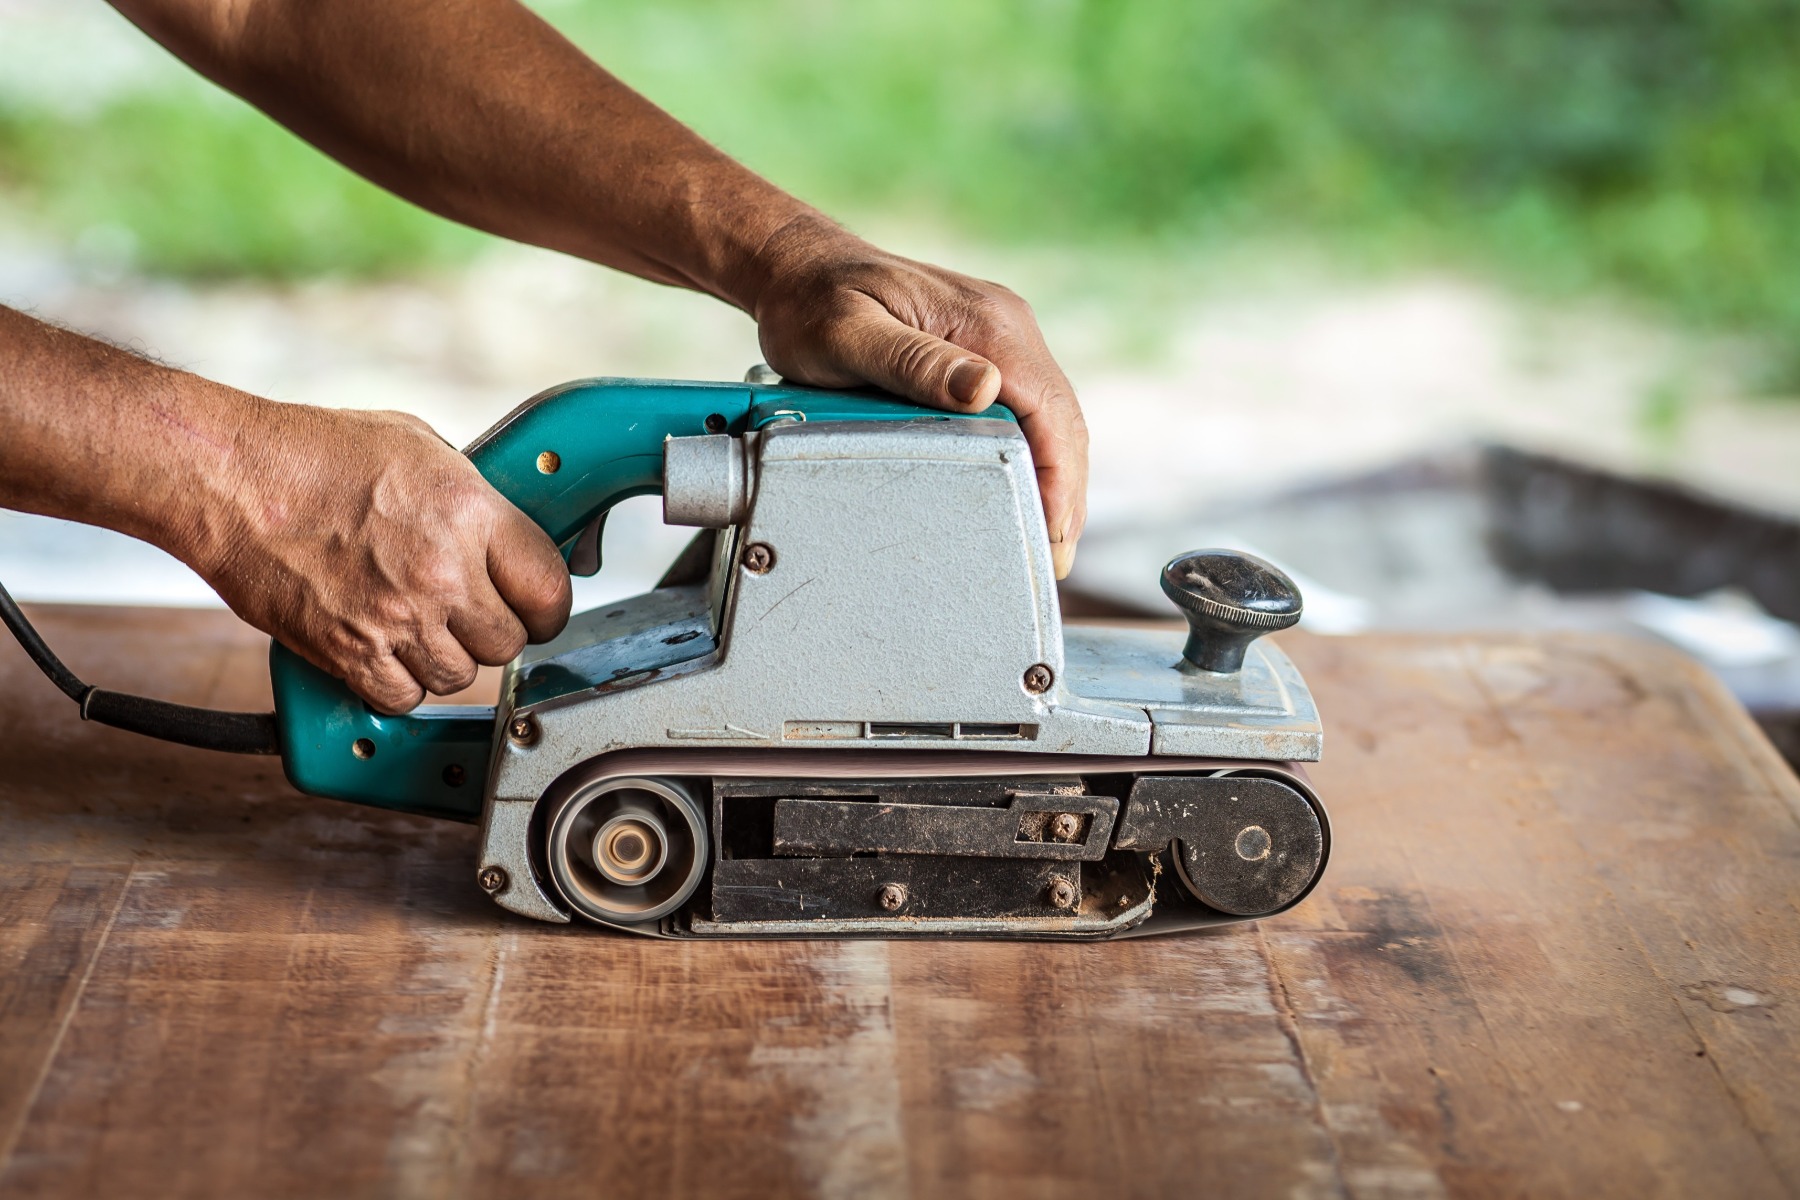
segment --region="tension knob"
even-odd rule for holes
[[[1302,615],[1302,596],[1293,581],[1279,569],[1255,556],[1232,550],[1200,550],[1181,555],[1167,564],[1161,573],[1162,590],[1183,612],[1190,630],[1182,656],[1187,663],[1202,670],[1225,673],[1239,671],[1249,644],[1262,635],[1294,625]]]

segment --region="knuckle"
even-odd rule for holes
[[[414,587],[419,593],[443,601],[455,601],[467,592],[468,572],[459,560],[447,554],[427,554],[415,565],[412,573]]]
[[[372,706],[385,713],[396,714],[408,712],[424,699],[424,689],[401,668],[390,659],[386,665],[379,667],[363,667],[345,681]]]
[[[319,632],[315,642],[327,657],[339,667],[340,677],[348,678],[350,672],[361,668],[386,652],[386,641],[375,631],[353,623],[334,623]]]
[[[368,606],[370,616],[377,627],[387,631],[409,630],[419,624],[418,606],[413,597],[399,591],[388,590],[370,600]],[[373,641],[377,638],[372,632],[363,635]]]
[[[935,390],[942,390],[952,366],[952,359],[945,344],[921,332],[910,331],[908,335],[896,339],[891,351],[893,369],[898,378],[917,384],[929,381]]]
[[[446,669],[442,674],[439,681],[445,685],[445,693],[461,691],[473,685],[478,677],[480,668],[472,661]]]
[[[975,322],[988,329],[999,331],[1010,331],[1018,322],[1023,303],[1017,296],[1000,288],[997,292],[985,292],[975,299],[971,307],[971,315]]]
[[[552,567],[548,566],[540,572],[533,584],[531,598],[538,610],[547,614],[566,612],[572,602],[572,586],[570,578],[559,556]]]
[[[502,630],[492,643],[493,649],[487,657],[489,665],[504,665],[519,655],[525,648],[529,640],[528,635],[523,627],[513,622],[509,628]]]

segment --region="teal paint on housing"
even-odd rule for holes
[[[427,706],[399,718],[376,714],[341,683],[278,643],[272,643],[270,665],[284,770],[291,783],[302,792],[398,811],[469,822],[480,820],[494,724],[492,707]]]

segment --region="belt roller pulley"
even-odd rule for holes
[[[653,922],[675,911],[692,896],[706,868],[709,842],[704,812],[679,780],[628,777],[603,780],[578,789],[556,806],[548,824],[545,856],[549,874],[559,894],[577,912],[599,923],[626,925]]]

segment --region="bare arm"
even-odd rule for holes
[[[473,682],[477,663],[504,664],[532,637],[549,638],[566,620],[570,602],[567,570],[547,535],[485,483],[472,464],[414,418],[392,413],[345,412],[275,403],[157,364],[0,307],[0,506],[107,526],[157,544],[193,566],[238,614],[341,678],[384,712],[406,711],[430,692],[447,693]]]
[[[731,160],[606,72],[516,0],[114,0],[117,8],[185,60],[360,173],[428,209],[488,231],[719,297],[756,317],[767,361],[789,378],[829,386],[871,383],[939,408],[980,408],[998,399],[1018,414],[1036,460],[1058,574],[1065,574],[1085,517],[1086,430],[1072,389],[1045,346],[1027,305],[1003,287],[884,253]]]

